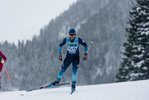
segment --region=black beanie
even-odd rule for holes
[[[69,32],[69,34],[72,33],[76,34],[75,31],[76,33],[75,29],[70,29]]]

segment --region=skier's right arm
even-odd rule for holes
[[[61,50],[62,50],[62,46],[66,44],[66,37],[59,45],[59,60],[62,61]]]

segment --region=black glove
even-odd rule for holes
[[[59,60],[62,61],[62,57],[63,56],[59,55]]]
[[[84,62],[87,58],[87,53],[85,53],[83,58]]]

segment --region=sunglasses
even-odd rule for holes
[[[69,36],[74,36],[76,34],[69,34]]]

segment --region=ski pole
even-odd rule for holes
[[[9,79],[13,87],[13,85],[11,79],[6,68],[4,64],[3,65],[4,67]]]
[[[87,53],[88,53],[90,49],[89,47]]]
[[[88,53],[90,49],[89,47],[87,53]],[[93,43],[91,40],[91,45]]]

